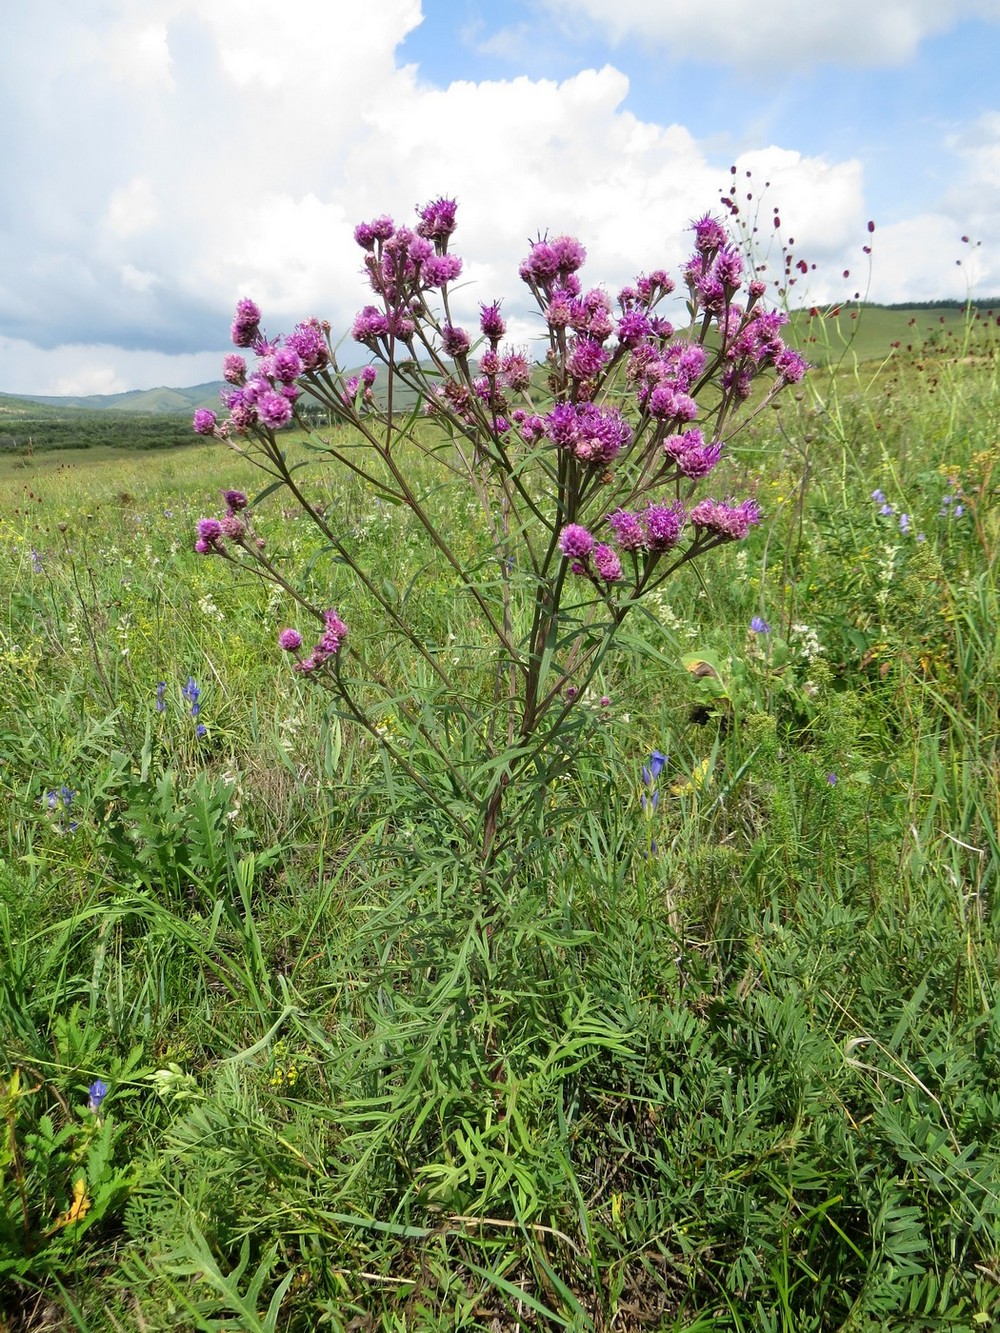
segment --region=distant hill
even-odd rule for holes
[[[185,388],[162,387],[111,394],[58,396],[21,394],[15,397],[0,392],[0,413],[6,406],[31,404],[51,408],[70,408],[108,412],[123,412],[159,415],[178,413],[191,414],[196,408],[205,407],[218,411],[220,391],[226,386],[222,380]]]

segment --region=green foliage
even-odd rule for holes
[[[65,1329],[497,1330],[626,1328],[711,1333],[994,1328],[1000,1288],[1000,885],[1000,665],[997,635],[997,390],[991,361],[925,354],[895,382],[823,381],[823,402],[789,402],[736,451],[770,517],[746,556],[724,549],[710,583],[683,575],[638,615],[576,712],[578,730],[523,812],[516,857],[483,869],[455,852],[447,819],[376,737],[327,709],[273,658],[282,611],[266,589],[220,582],[187,548],[187,532],[223,485],[247,484],[216,452],[196,448],[130,472],[87,464],[55,485],[0,482],[0,1047],[0,1313],[11,1328],[29,1326],[36,1307]],[[460,601],[420,550],[413,526],[335,478],[328,495],[424,634],[454,658],[470,693],[487,685]],[[387,697],[408,705],[424,678],[369,607],[357,631],[381,647]],[[267,531],[316,597],[340,596],[293,513]],[[455,549],[475,550],[478,520],[427,491]],[[179,691],[191,674],[204,684],[201,739]],[[94,1078],[112,1088],[98,1116],[85,1107]],[[72,815],[49,811],[46,792],[72,789]],[[640,778],[654,748],[667,756],[653,786]],[[398,712],[385,703],[377,724],[404,738]],[[416,730],[410,768],[427,771]]]

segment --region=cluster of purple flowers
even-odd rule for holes
[[[572,561],[572,568],[575,573],[586,574],[606,584],[611,584],[621,581],[623,573],[620,557],[609,545],[596,542],[591,533],[582,525],[570,524],[562,529],[559,540],[560,549],[565,557]]]
[[[248,498],[242,491],[231,489],[221,492],[228,508],[222,519],[203,518],[198,521],[194,550],[200,554],[226,554],[226,547],[223,539],[227,538],[237,545],[245,545],[250,534],[246,520],[239,515],[248,507]],[[258,546],[263,545],[262,539],[255,538],[254,543]]]
[[[881,517],[890,518],[895,518],[901,534],[905,536],[909,533],[912,525],[911,516],[906,512],[897,513],[893,506],[887,502],[884,492],[879,488],[871,493],[871,498],[878,506],[878,512]],[[922,532],[917,532],[917,542],[922,542],[926,539]],[[943,514],[948,511],[942,510]]]
[[[239,300],[231,335],[236,346],[253,350],[259,360],[251,373],[245,359],[237,353],[226,354],[223,363],[223,376],[228,384],[221,396],[229,415],[221,427],[216,413],[200,408],[194,413],[193,428],[197,434],[226,438],[231,434],[244,435],[257,426],[276,431],[291,423],[302,390],[297,382],[304,375],[322,369],[330,360],[324,326],[314,319],[298,324],[287,337],[268,340],[260,330],[261,311],[256,303],[246,298]],[[375,376],[365,383],[368,390]]]
[[[313,673],[318,670],[337,654],[348,634],[348,628],[334,609],[323,612],[324,630],[320,638],[307,655],[300,655],[303,642],[302,635],[294,628],[283,629],[278,635],[278,644],[285,651],[296,654],[295,670],[305,674]]]
[[[681,338],[659,309],[676,285],[663,269],[640,275],[612,299],[602,287],[585,288],[580,276],[587,250],[573,236],[538,237],[518,269],[544,318],[548,340],[548,384],[555,402],[539,413],[531,402],[532,368],[523,350],[502,344],[508,328],[498,301],[480,304],[478,336],[452,320],[448,288],[462,274],[462,260],[449,249],[456,227],[456,200],[440,196],[418,209],[414,226],[402,226],[383,214],[354,228],[372,296],[354,318],[352,336],[385,365],[396,365],[395,344],[403,345],[406,360],[428,354],[434,362],[434,387],[427,390],[426,411],[460,425],[470,439],[497,444],[475,455],[508,467],[510,445],[551,446],[559,456],[559,468],[544,466],[561,490],[558,549],[574,570],[603,590],[624,580],[623,557],[628,556],[640,588],[654,561],[693,533],[682,560],[724,541],[742,540],[762,516],[755,500],[681,499],[683,484],[706,478],[720,462],[729,414],[750,395],[753,380],[765,369],[775,372],[774,391],[801,378],[808,365],[781,337],[787,316],[763,307],[764,284],[745,272],[744,260],[719,220],[707,215],[693,222],[694,251],[683,272],[697,329]],[[262,332],[260,307],[245,297],[237,305],[231,336],[237,349],[251,349],[258,360],[252,371],[239,351],[225,356],[225,422],[203,409],[195,413],[194,429],[205,436],[255,433],[271,448],[270,433],[290,423],[305,386],[334,414],[360,426],[365,403],[373,403],[374,365],[344,376],[330,350],[329,325],[310,318],[285,337],[270,339]],[[227,542],[249,553],[253,545],[242,493],[226,492],[226,516],[200,519],[195,550],[228,555]],[[297,657],[296,670],[313,673],[337,654],[347,630],[334,611],[327,611],[323,636],[308,654],[297,630],[283,629],[278,643]],[[700,426],[699,394],[712,385],[712,408]],[[481,349],[475,370],[469,362],[478,339]],[[614,383],[616,406],[605,398]]]
[[[195,734],[200,738],[207,734],[207,727],[198,720],[200,712],[200,698],[201,690],[194,677],[189,676],[185,685],[182,689],[182,697],[189,706],[190,716],[196,721]]]
[[[76,792],[64,784],[58,788],[46,791],[42,799],[47,811],[53,818],[53,827],[60,833],[73,833],[78,827],[78,822],[69,818]]]
[[[615,459],[621,451],[629,445],[633,437],[632,429],[617,408],[600,408],[589,402],[584,404],[558,403],[542,422],[542,429],[549,440],[558,447],[569,450],[578,461],[590,464],[605,464]]]
[[[696,529],[696,541],[704,535],[714,538],[715,542],[740,540],[746,537],[751,527],[759,523],[762,515],[757,503],[751,499],[736,503],[705,499],[687,511],[680,500],[667,505],[650,501],[643,510],[637,512],[620,509],[607,516],[606,521],[618,550],[636,556],[645,553],[655,557],[676,547],[687,524]],[[572,563],[573,572],[598,577],[608,584],[622,579],[622,561],[610,547],[599,545],[589,529],[577,524],[569,524],[562,529],[559,540],[560,550]],[[598,564],[597,552],[602,552],[602,560]],[[612,577],[605,570],[615,570]]]
[[[356,340],[376,350],[388,349],[390,341],[399,340],[411,348],[416,326],[415,317],[421,314],[425,306],[424,296],[428,291],[444,289],[462,274],[462,260],[448,251],[448,244],[456,224],[456,201],[440,197],[419,209],[416,228],[397,227],[392,218],[381,216],[356,226],[354,239],[365,252],[365,266],[371,286],[381,304],[365,306],[355,319],[351,334]],[[463,330],[451,329],[450,342],[459,350],[451,355],[462,355]]]

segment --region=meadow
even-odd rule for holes
[[[697,1333],[1000,1329],[1000,649],[995,556],[1000,538],[1000,391],[996,328],[981,320],[944,339],[817,370],[744,432],[726,464],[734,487],[756,489],[764,523],[650,597],[584,702],[575,758],[548,787],[539,826],[501,900],[483,904],[388,752],[292,670],[274,642],[290,611],[283,593],[193,553],[195,526],[225,488],[256,489],[254,470],[216,441],[170,450],[0,457],[0,817],[7,831],[0,866],[0,1329],[115,1330],[656,1330]],[[318,482],[377,576],[435,649],[463,669],[464,616],[411,517],[331,470]],[[387,631],[287,498],[275,494],[255,512],[270,544],[323,600],[350,610],[352,636],[374,640]],[[454,545],[476,551],[481,516],[431,492],[437,521]],[[418,666],[391,642],[385,657],[402,690]],[[308,461],[303,441],[287,435],[289,455]]]

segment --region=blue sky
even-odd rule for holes
[[[764,215],[777,206],[796,253],[817,265],[801,298],[825,302],[862,292],[882,301],[1000,294],[1000,0],[774,0],[764,9],[733,0],[424,0],[284,0],[149,0],[15,0],[0,54],[0,104],[7,140],[0,206],[0,392],[103,392],[216,379],[235,299],[244,294],[259,300],[272,333],[314,314],[344,329],[365,299],[354,223],[384,211],[406,221],[415,205],[442,193],[457,196],[468,303],[503,298],[514,336],[532,338],[516,274],[528,237],[545,230],[577,234],[590,251],[587,280],[614,288],[646,268],[683,262],[686,222],[717,204],[732,162],[749,171]],[[870,272],[862,251],[869,217],[876,221]]]

